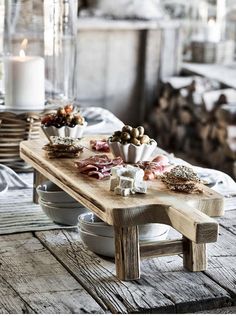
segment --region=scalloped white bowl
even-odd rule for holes
[[[77,138],[81,138],[87,125],[87,124],[86,120],[83,125],[76,125],[75,127],[63,126],[59,128],[58,128],[54,126],[50,126],[46,127],[42,125],[41,127],[44,132],[48,137],[52,136],[69,137]]]
[[[119,142],[111,142],[109,139],[108,142],[110,149],[114,156],[118,157],[119,155],[123,160],[124,162],[129,163],[136,163],[139,161],[145,161],[149,160],[151,156],[157,145],[156,141],[154,140],[153,139],[151,144],[143,144],[139,146],[137,146],[133,144],[122,144]]]

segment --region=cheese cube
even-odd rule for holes
[[[114,191],[115,187],[117,187],[119,184],[119,178],[115,177],[112,177],[110,180],[110,191]]]
[[[117,187],[116,187],[114,191],[115,193],[115,194],[124,196],[128,196],[130,193],[130,189],[128,188],[122,188],[119,186]]]
[[[116,167],[112,167],[111,172],[112,176],[118,177],[116,176],[121,176],[122,174],[126,169],[125,167],[119,166],[114,166]]]
[[[133,179],[128,177],[120,176],[119,179],[119,185],[120,187],[126,189],[124,188],[129,188],[129,189],[133,188],[134,182],[134,180]]]
[[[134,191],[137,193],[146,193],[147,191],[147,183],[143,181],[142,182],[136,183],[135,182]]]
[[[139,182],[143,180],[144,175],[144,171],[141,169],[140,168],[129,165],[128,165],[125,172],[122,175],[124,176],[133,178],[135,182],[137,181]]]
[[[121,193],[122,196],[126,196],[130,195],[130,189],[128,188],[124,188],[126,189],[122,188]]]

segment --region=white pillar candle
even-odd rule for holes
[[[220,40],[220,28],[218,24],[219,23],[216,23],[214,19],[210,19],[208,22],[207,28],[206,31],[206,37],[207,41],[212,42],[219,42]]]
[[[44,70],[45,66],[44,59],[39,56],[11,56],[4,59],[5,75],[5,104],[7,108],[18,110],[41,110],[44,108],[45,96],[45,77]]]

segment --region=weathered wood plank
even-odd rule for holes
[[[86,249],[80,241],[79,236],[76,232],[62,231],[55,231],[55,235],[50,231],[41,233],[37,232],[36,235],[43,243],[57,258],[80,282],[90,293],[92,295],[103,302],[113,313],[126,313],[157,310],[164,312],[174,312],[174,304],[161,292],[154,288],[150,288],[144,284],[141,288],[135,282],[123,282],[117,279],[115,275],[115,263],[101,258]]]
[[[235,299],[236,293],[236,254],[235,239],[235,235],[228,231],[222,227],[220,227],[220,234],[219,239],[217,243],[208,245],[208,251],[209,255],[208,268],[204,273],[210,277],[228,291]]]
[[[29,313],[33,314],[35,313],[33,309],[31,309],[29,305],[16,293],[4,279],[0,276],[0,314],[11,314],[9,313],[20,314]]]
[[[199,314],[236,314],[236,306],[232,306],[230,307],[229,307],[218,309],[209,310],[205,311],[199,312]]]
[[[235,210],[233,210],[225,212],[225,216],[220,219],[220,225],[235,235],[236,235],[236,209]],[[235,208],[236,208],[236,204],[235,203]]]
[[[163,257],[154,259],[144,260],[141,262],[142,272],[141,279],[136,281],[124,282],[120,281],[114,276],[115,270],[114,262],[106,260],[87,250],[82,244],[77,233],[68,231],[49,231],[45,232],[37,232],[36,235],[42,242],[57,258],[83,285],[93,296],[98,298],[113,312],[121,312],[125,313],[138,312],[169,312],[173,313],[178,312],[192,312],[200,310],[205,310],[209,308],[216,308],[232,304],[230,296],[224,289],[201,272],[194,273],[190,273],[184,270],[182,260],[179,256]]]
[[[236,211],[227,211],[225,217],[219,218],[218,220],[220,224],[219,235],[218,241],[216,243],[207,245],[208,251],[208,269],[203,273],[208,276],[223,288],[235,298],[236,292],[236,257],[235,236],[234,232],[235,232],[236,219],[235,215]],[[173,230],[171,232],[172,238],[178,238],[179,234]]]
[[[10,296],[7,303],[5,296],[0,296],[0,306],[4,304],[12,312],[16,312],[24,310],[37,313],[103,313],[103,310],[83,288],[49,252],[43,246],[32,234],[17,234],[8,236],[0,236],[0,272],[1,276],[0,283],[0,290],[6,283],[24,303],[20,302],[18,309],[13,307],[17,304],[13,302],[11,308],[10,301]],[[1,282],[3,279],[5,282]]]

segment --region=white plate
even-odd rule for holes
[[[11,158],[9,157],[19,157],[19,151],[15,153],[4,153],[0,152],[0,157],[2,158],[7,157]]]
[[[0,149],[1,147],[5,148],[8,147],[6,148],[10,147],[13,147],[17,148],[18,147],[19,149],[19,143],[0,143]]]
[[[3,143],[9,143],[14,142],[12,143],[19,142],[20,142],[24,139],[20,138],[0,138],[0,142]]]
[[[22,159],[19,157],[15,158],[0,158],[0,162],[12,162],[19,161]]]
[[[15,127],[9,128],[2,128],[1,124],[0,126],[0,133],[7,133],[5,132],[12,133],[16,133],[21,134],[19,133],[24,133],[26,132],[26,128],[22,127],[24,128],[13,128]]]

